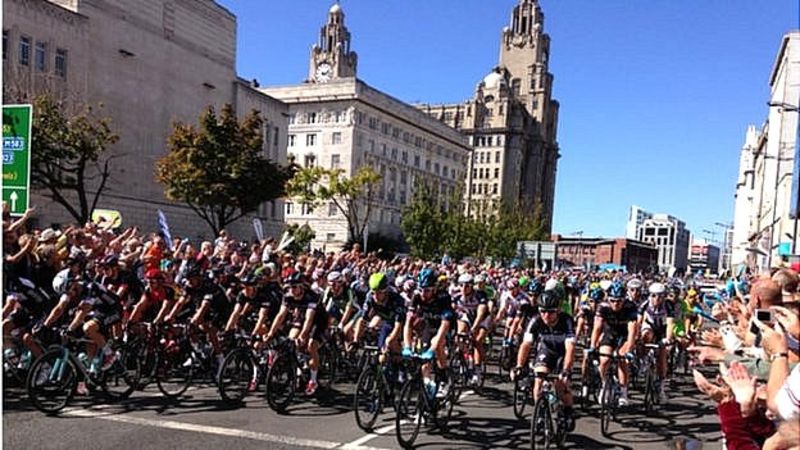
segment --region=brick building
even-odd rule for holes
[[[657,267],[658,251],[653,245],[635,240],[624,238],[583,238],[563,237],[559,235],[554,235],[553,240],[556,244],[557,259],[559,264],[584,267],[588,265],[594,267],[606,264],[611,264],[623,266],[630,272],[647,272]]]

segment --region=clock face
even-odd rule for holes
[[[322,82],[326,82],[330,80],[332,76],[332,67],[327,63],[321,63],[317,68],[315,73],[315,77],[317,81]]]

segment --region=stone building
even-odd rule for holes
[[[800,31],[792,31],[783,37],[769,77],[770,96],[768,100],[769,109],[767,119],[761,127],[749,126],[746,133],[745,142],[740,154],[740,164],[735,196],[734,226],[732,248],[732,265],[746,263],[753,269],[766,270],[779,265],[800,252],[797,247],[798,235],[797,212],[800,195],[798,190],[800,174],[795,171],[798,163],[796,155],[800,108]]]
[[[3,4],[3,51],[4,101],[27,101],[36,94],[47,92],[74,105],[103,103],[102,114],[111,118],[113,131],[121,137],[112,150],[120,157],[113,162],[110,186],[97,207],[120,210],[124,225],[136,225],[145,230],[156,230],[156,209],[162,209],[168,218],[174,235],[208,234],[209,230],[188,207],[165,200],[162,187],[154,181],[154,162],[166,153],[166,141],[174,120],[195,123],[201,112],[210,104],[218,109],[225,103],[232,103],[241,117],[252,109],[260,110],[264,120],[265,154],[279,163],[286,163],[287,123],[287,106],[259,91],[236,74],[236,17],[213,0],[5,0]],[[38,226],[73,221],[61,207],[40,196],[32,196],[32,203],[38,206]],[[284,207],[281,201],[264,205],[257,213],[267,234],[278,234],[283,226]],[[240,220],[230,231],[242,238],[251,238],[253,233],[249,218]]]
[[[444,202],[455,192],[456,187],[466,176],[466,166],[471,149],[461,133],[405,103],[368,85],[357,77],[357,55],[351,48],[351,36],[345,25],[345,14],[337,3],[329,11],[326,23],[322,26],[318,43],[312,47],[309,64],[309,77],[304,83],[290,86],[264,88],[259,91],[289,104],[288,153],[299,165],[343,169],[343,176],[350,177],[362,166],[371,165],[382,177],[369,221],[368,232],[399,238],[402,208],[411,201],[416,181],[426,181]],[[333,203],[316,208],[287,201],[285,218],[289,224],[309,224],[317,234],[311,246],[328,250],[338,249],[350,239],[346,220]]]
[[[511,15],[511,23],[502,30],[498,65],[478,84],[472,98],[460,104],[418,105],[421,110],[460,131],[468,137],[474,150],[468,164],[465,195],[469,212],[475,214],[497,205],[501,200],[511,205],[519,204],[530,211],[537,204],[541,204],[547,217],[548,231],[552,222],[557,164],[560,155],[557,140],[558,102],[552,99],[553,76],[549,71],[550,37],[543,31],[544,17],[537,0],[519,0]]]

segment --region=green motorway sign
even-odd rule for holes
[[[3,171],[2,200],[9,204],[12,215],[22,215],[28,207],[29,203],[31,134],[32,116],[32,105],[5,105],[3,109],[2,123],[3,127]]]

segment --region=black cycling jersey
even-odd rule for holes
[[[614,311],[609,303],[603,303],[598,307],[597,316],[604,320],[604,328],[603,333],[612,335],[616,337],[627,337],[628,333],[628,324],[633,321],[637,321],[637,312],[636,307],[631,301],[625,301],[619,311]]]
[[[558,312],[558,319],[553,327],[548,326],[540,316],[531,321],[527,331],[532,335],[534,341],[538,341],[539,348],[546,348],[551,351],[561,354],[565,351],[565,342],[569,339],[575,339],[574,323],[572,317],[563,312]]]
[[[407,313],[410,316],[422,319],[427,324],[431,326],[438,326],[442,320],[446,320],[451,321],[454,317],[454,312],[452,308],[452,301],[450,295],[443,291],[439,291],[432,299],[426,302],[422,298],[422,294],[419,292],[415,293]]]
[[[323,318],[327,322],[327,316],[324,310],[320,305],[320,299],[319,295],[309,289],[305,289],[304,295],[298,299],[290,295],[284,295],[283,304],[288,310],[289,314],[288,320],[292,327],[301,328],[304,324],[307,311],[311,310],[315,311],[314,323],[318,324],[322,323]]]
[[[378,316],[386,323],[396,323],[403,322],[405,317],[405,299],[393,290],[388,290],[383,303],[379,303],[372,292],[369,293],[365,302],[364,309],[362,313],[365,320],[370,321],[373,317]]]

